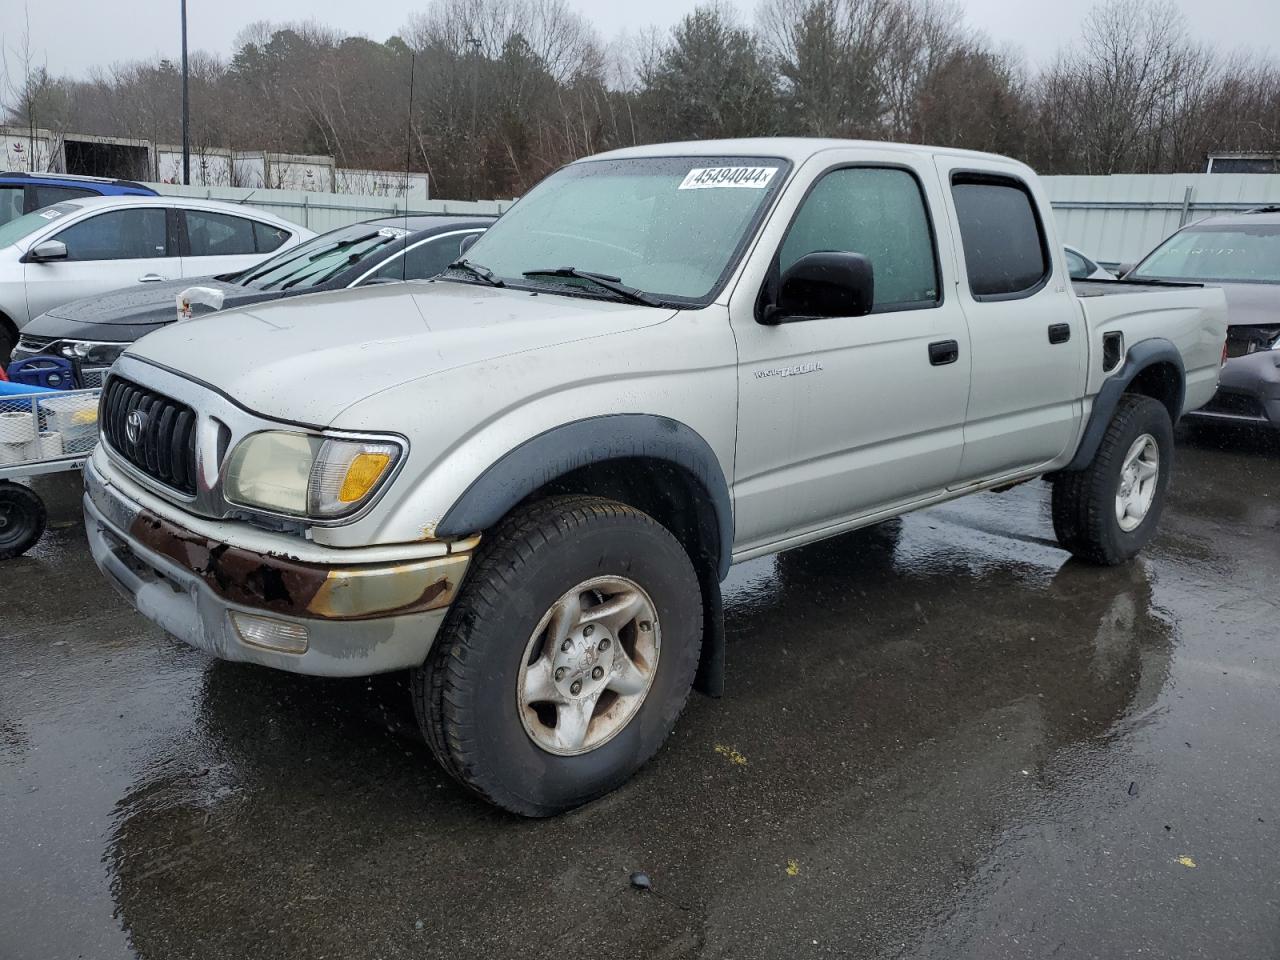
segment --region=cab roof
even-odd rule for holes
[[[880,152],[898,152],[910,156],[933,155],[967,158],[972,160],[1008,166],[1012,165],[1025,168],[1024,164],[1002,155],[953,148],[892,142],[831,138],[775,137],[689,141],[652,144],[623,148],[584,158],[578,163],[604,159],[686,156],[762,156],[782,158],[797,165],[820,153],[835,150],[865,149]]]

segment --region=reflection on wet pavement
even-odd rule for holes
[[[1111,571],[1075,564],[1053,545],[1042,483],[956,502],[887,525],[735,568],[726,587],[730,675],[722,701],[695,697],[667,747],[621,792],[555,821],[520,822],[472,800],[436,767],[416,730],[401,678],[323,681],[212,661],[160,635],[118,602],[93,571],[75,527],[55,531],[34,556],[4,566],[0,586],[5,667],[0,682],[0,957],[625,956],[668,957],[882,956],[977,957],[1259,956],[1276,954],[1280,683],[1276,622],[1280,611],[1280,457],[1247,441],[1223,448],[1184,442],[1164,532],[1142,561]],[[630,889],[630,871],[649,872],[654,892]]]

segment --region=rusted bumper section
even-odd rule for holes
[[[87,534],[95,562],[112,583],[144,615],[189,644],[224,659],[252,662],[300,673],[328,676],[360,676],[422,664],[469,563],[469,554],[454,554],[408,562],[354,565],[305,563],[277,554],[263,554],[206,539],[141,506],[103,479],[91,462],[86,465],[84,503]],[[292,651],[264,645],[256,630],[264,626],[290,638]]]

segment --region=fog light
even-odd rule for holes
[[[307,628],[299,624],[233,611],[230,615],[234,626],[241,640],[249,645],[283,653],[296,654],[305,653],[308,647],[309,637]]]

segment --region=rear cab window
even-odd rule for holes
[[[1018,299],[1031,296],[1044,286],[1051,272],[1051,260],[1044,231],[1035,202],[1025,184],[1011,176],[958,173],[952,178],[952,194],[962,241],[969,288],[975,301],[992,301]]]

